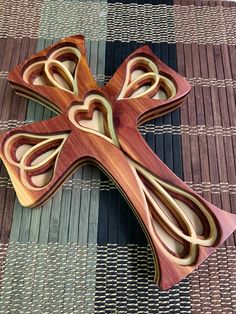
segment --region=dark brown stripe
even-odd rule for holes
[[[207,137],[204,133],[196,137],[192,137],[182,134],[182,138],[184,181],[191,181],[195,184],[202,182],[228,182],[231,184],[236,184],[235,165],[235,154],[236,141],[235,137],[223,137],[219,134],[214,137]],[[234,102],[235,93],[233,86],[219,87],[214,86],[204,87],[197,84],[193,87],[186,103],[181,109],[181,125],[189,125],[190,128],[199,125],[205,125],[210,128],[220,124],[223,128],[230,128],[236,126],[235,100]],[[220,81],[226,77],[234,81],[236,75],[233,62],[235,54],[235,49],[224,44],[216,46],[211,44],[204,45],[192,44],[183,44],[177,43],[178,72],[188,78],[200,77],[204,80],[210,77],[213,77]],[[236,196],[227,193],[217,194],[212,194],[208,191],[204,191],[202,196],[217,206],[231,212],[235,211]],[[228,246],[235,243],[233,235],[227,241]],[[186,0],[185,5],[190,4]]]
[[[198,6],[211,6],[215,7],[217,6],[230,7],[234,7],[236,6],[236,2],[226,0],[228,1],[205,0],[174,0],[174,5],[180,5],[185,6],[189,5]]]
[[[26,37],[33,38],[37,38],[39,29],[41,16],[42,12],[43,2],[42,0],[26,0],[22,1],[16,0],[10,0],[6,1],[0,1],[0,37],[5,38],[10,36],[15,37],[21,38]]]
[[[228,247],[221,247],[209,258],[192,274],[190,276],[190,293],[192,313],[236,313],[236,248],[232,246]]]
[[[0,58],[0,70],[8,72],[10,70],[17,64],[25,59],[30,55],[35,52],[37,42],[35,39],[23,38],[17,38],[9,37],[5,39],[0,38]],[[27,101],[24,99],[16,95],[6,80],[0,80],[0,120],[24,120],[25,118]],[[0,190],[0,242],[4,244],[8,242],[12,219],[13,207],[14,209],[15,194],[14,190],[1,187]],[[0,168],[0,176],[4,177],[8,176],[5,168],[1,163]]]
[[[204,44],[211,43],[215,45],[226,44],[235,45],[236,36],[235,27],[235,17],[236,13],[234,5],[225,4],[229,1],[221,1],[177,0],[173,8],[175,24],[175,42],[190,43]]]

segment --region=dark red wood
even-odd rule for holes
[[[78,167],[86,163],[94,163],[104,171],[114,182],[122,193],[142,225],[152,249],[156,268],[156,281],[163,290],[169,288],[191,272],[208,256],[235,230],[236,222],[235,216],[222,211],[202,198],[170,171],[150,149],[138,131],[138,124],[171,111],[181,105],[190,90],[190,85],[179,75],[160,61],[146,45],[138,49],[126,59],[105,87],[101,89],[95,83],[86,61],[83,35],[79,35],[64,39],[33,56],[12,70],[8,78],[16,91],[40,101],[58,113],[57,117],[17,128],[1,135],[1,157],[10,175],[19,198],[24,205],[34,207],[43,204]],[[154,99],[161,90],[167,99]],[[198,158],[197,142],[190,143]],[[199,231],[193,219],[198,219],[203,231]],[[184,61],[192,67],[193,60],[189,59]],[[178,251],[177,245],[182,245],[182,251]],[[191,212],[199,218],[191,218]],[[40,180],[40,176],[44,178],[43,185]],[[52,173],[48,176],[45,182],[46,173]],[[75,62],[75,70],[71,69]]]

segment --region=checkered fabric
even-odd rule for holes
[[[212,0],[25,0],[1,0],[0,5],[0,132],[34,121],[47,119],[53,116],[52,112],[33,101],[28,101],[14,93],[6,79],[8,72],[18,63],[63,37],[81,33],[86,36],[87,56],[93,75],[100,86],[107,83],[126,56],[145,43],[167,64],[186,78],[193,85],[190,95],[181,109],[140,126],[140,132],[153,150],[173,171],[198,193],[217,206],[227,211],[236,213],[236,180],[235,167],[236,145],[236,111],[235,107],[236,79],[236,2]],[[142,230],[127,203],[109,179],[94,166],[80,168],[45,205],[36,209],[24,208],[19,204],[4,166],[0,164],[0,313],[56,313],[83,313],[87,314],[98,313],[236,313],[236,238],[233,234],[224,245],[187,278],[168,291],[160,291],[153,282],[154,268],[152,255]]]

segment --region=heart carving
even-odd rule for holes
[[[106,117],[104,117],[104,114],[99,109],[95,109],[90,115],[90,112],[89,112],[85,114],[83,113],[80,114],[79,125],[83,127],[84,128],[88,128],[95,131],[100,133],[104,135],[106,135],[105,128]],[[85,115],[84,118],[83,120],[83,115]]]
[[[125,81],[122,89],[118,98],[118,99],[133,98],[131,99],[140,98],[147,98],[158,99],[162,100],[172,98],[176,93],[176,89],[172,81],[168,77],[161,75],[157,66],[153,61],[143,56],[139,56],[134,58],[129,61],[127,65]]]
[[[69,134],[60,134],[44,136],[35,134],[21,133],[16,133],[8,138],[5,145],[4,154],[10,164],[16,166],[19,170],[21,180],[28,189],[33,190],[39,190],[47,185],[52,179],[54,172],[54,166],[61,150]]]
[[[207,257],[235,230],[236,216],[221,210],[205,201],[169,170],[156,156],[147,145],[136,127],[137,123],[144,122],[166,113],[180,105],[190,91],[190,86],[185,80],[155,57],[148,46],[141,47],[126,59],[105,87],[100,89],[95,83],[86,61],[83,36],[74,36],[63,40],[32,57],[8,74],[12,85],[19,91],[55,109],[59,116],[50,120],[22,126],[18,129],[8,131],[0,136],[0,157],[6,166],[21,203],[27,206],[34,206],[42,205],[76,169],[85,163],[93,161],[108,174],[120,190],[136,215],[149,239],[155,262],[155,281],[164,289],[169,288],[190,273]]]
[[[86,97],[83,104],[76,104],[72,105],[68,112],[68,118],[78,129],[95,134],[101,137],[118,146],[119,146],[114,127],[113,122],[112,113],[112,109],[111,105],[106,98],[98,94],[91,94]]]
[[[23,75],[23,79],[28,83],[33,85],[50,86],[58,88],[72,93],[77,95],[78,91],[75,76],[76,78],[76,69],[79,63],[80,58],[81,54],[77,48],[71,47],[63,47],[53,52],[48,56],[46,60],[39,61],[32,64],[28,66],[25,70]]]

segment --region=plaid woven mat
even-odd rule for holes
[[[15,95],[6,80],[7,73],[13,66],[62,37],[80,33],[86,36],[87,54],[91,69],[100,86],[107,82],[124,58],[136,48],[146,42],[162,60],[188,79],[193,87],[187,102],[179,110],[140,126],[140,131],[150,146],[173,171],[201,195],[219,207],[236,213],[236,178],[235,174],[236,134],[235,94],[236,88],[236,2],[201,0],[114,1],[44,0],[0,0],[0,131],[26,123],[51,117],[52,113],[38,104]],[[37,209],[24,208],[19,204],[5,169],[1,165],[0,178],[0,313],[56,313],[214,313],[236,313],[236,262],[235,235],[231,236],[224,245],[192,274],[169,291],[160,292],[153,282],[154,267],[151,253],[143,233],[127,204],[110,180],[95,167],[87,166],[76,172],[48,203]]]

